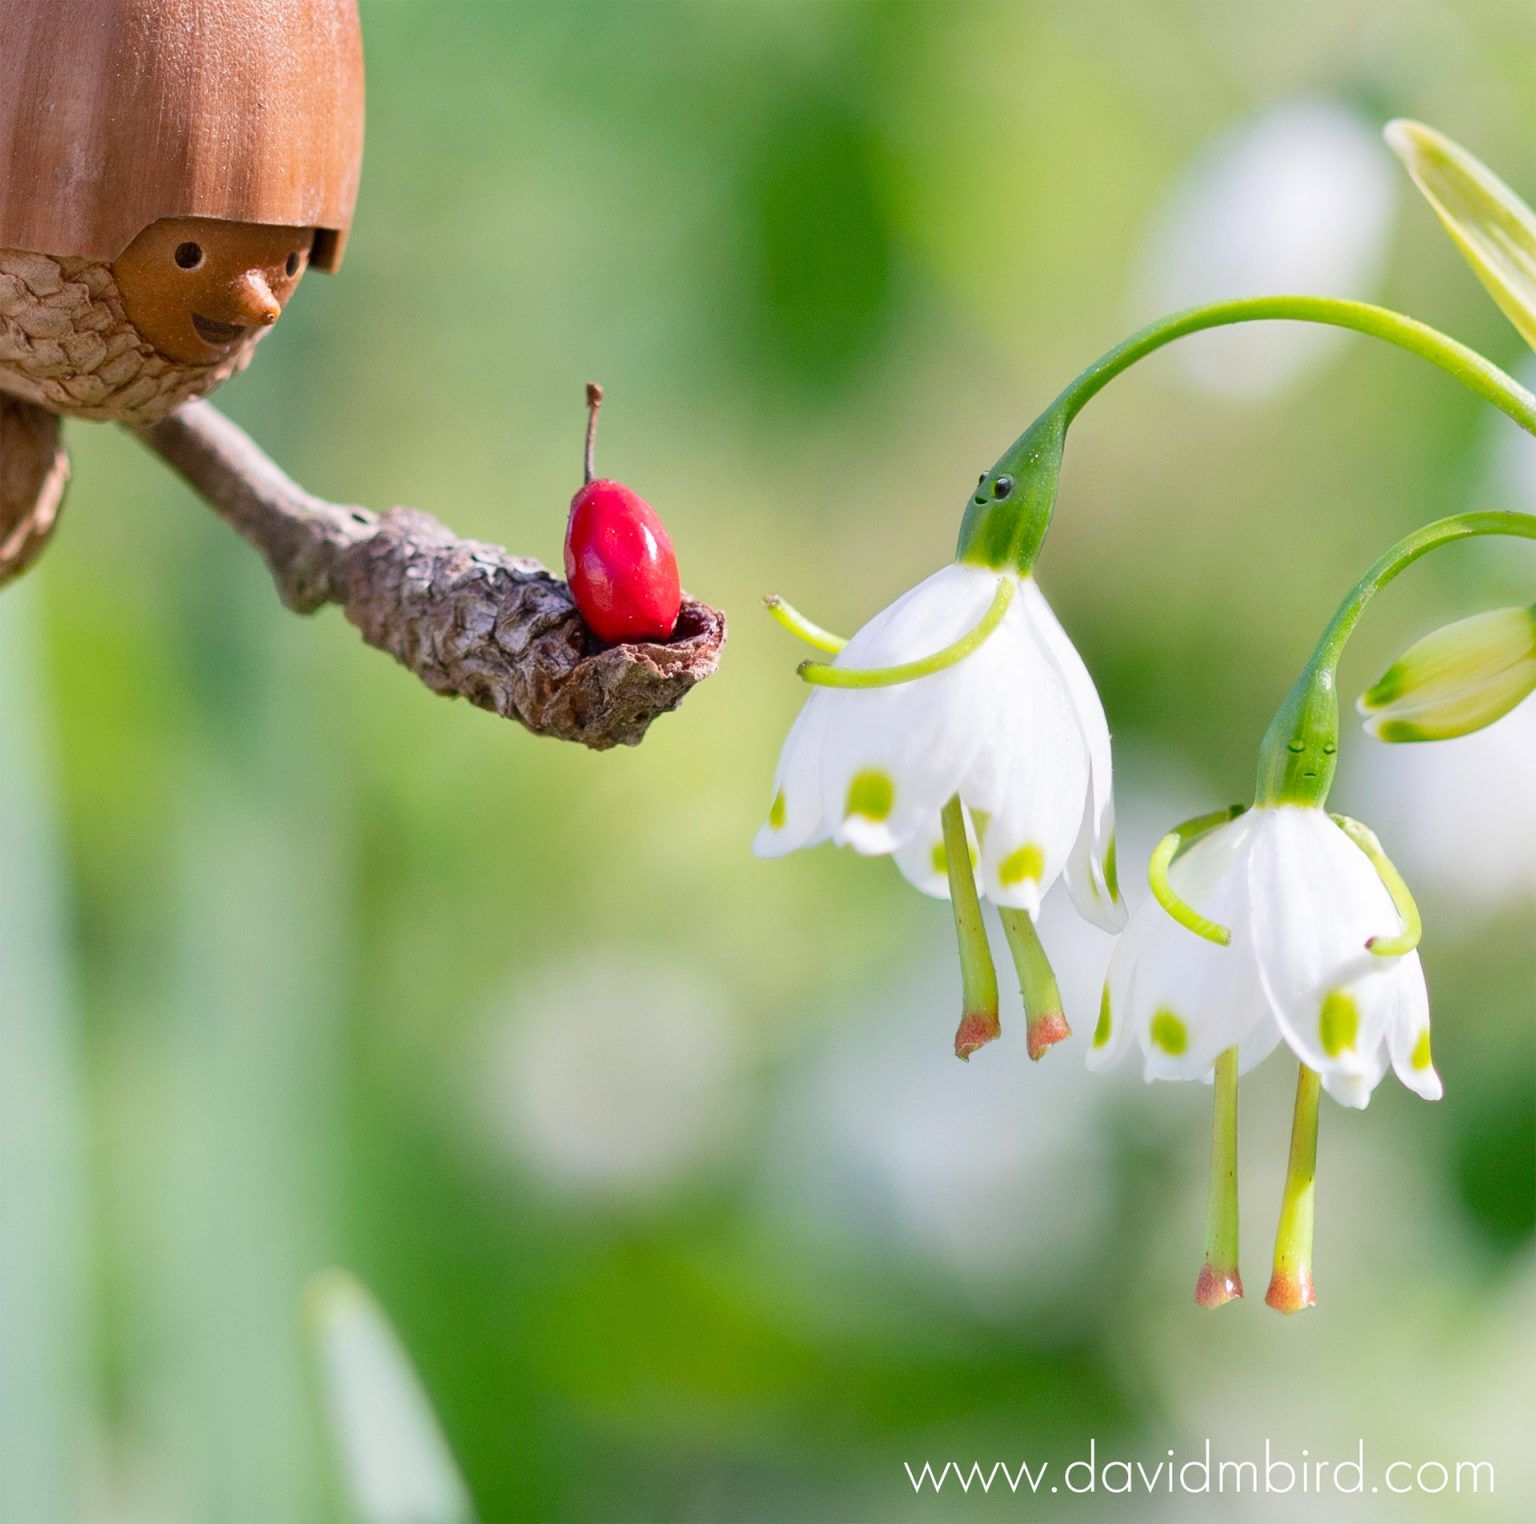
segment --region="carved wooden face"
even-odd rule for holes
[[[278,318],[308,264],[314,230],[196,217],[161,219],[144,228],[111,264],[128,318],[157,351],[170,359],[191,364],[214,364]]]

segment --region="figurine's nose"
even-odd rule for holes
[[[249,270],[240,277],[233,290],[233,304],[241,322],[251,326],[269,326],[277,321],[283,310],[263,275],[258,270]]]

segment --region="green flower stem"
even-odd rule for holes
[[[1013,578],[999,577],[996,593],[988,609],[976,626],[951,644],[924,658],[884,668],[846,668],[808,661],[801,663],[797,674],[808,683],[820,686],[849,689],[867,689],[902,684],[936,673],[959,663],[978,649],[999,627],[1012,600],[1015,584]]]
[[[977,890],[962,806],[957,794],[944,806],[941,815],[946,866],[962,970],[963,990],[963,1012],[955,1040],[956,1056],[966,1061],[974,1051],[1001,1035],[997,978],[989,947]]]
[[[1199,331],[1253,321],[1303,321],[1352,330],[1387,342],[1427,360],[1504,412],[1527,431],[1536,434],[1536,397],[1482,355],[1435,329],[1393,311],[1362,302],[1335,298],[1283,295],[1222,302],[1185,311],[1155,322],[1113,348],[1076,377],[983,478],[965,512],[955,558],[960,561],[1029,572],[1050,524],[1067,428],[1088,401],[1125,370],[1169,343]]]
[[[1077,377],[1057,399],[1069,423],[1092,396],[1132,365],[1172,341],[1199,331],[1246,322],[1282,320],[1310,322],[1347,329],[1383,340],[1426,359],[1506,413],[1529,432],[1536,433],[1536,397],[1478,352],[1425,324],[1391,310],[1363,302],[1337,298],[1285,295],[1234,300],[1188,310],[1151,324],[1110,351]]]
[[[1058,983],[1030,914],[1022,909],[999,906],[999,915],[1012,955],[1028,1020],[1026,1041],[1029,1058],[1037,1061],[1053,1046],[1071,1035]]]
[[[1330,817],[1361,850],[1371,862],[1383,884],[1387,888],[1403,924],[1402,931],[1393,937],[1371,936],[1364,945],[1372,953],[1383,956],[1403,956],[1417,948],[1422,937],[1422,919],[1407,884],[1382,848],[1375,834],[1364,824],[1346,816],[1334,814]]]
[[[1231,939],[1229,929],[1204,916],[1180,897],[1169,880],[1169,869],[1181,850],[1204,834],[1244,813],[1245,806],[1236,805],[1188,820],[1176,827],[1158,842],[1149,862],[1148,877],[1153,896],[1171,918],[1195,934],[1217,945],[1228,946]]]
[[[1239,1222],[1237,1180],[1238,1143],[1237,1139],[1238,1051],[1236,1047],[1225,1050],[1215,1061],[1212,1145],[1204,1260],[1195,1291],[1197,1304],[1212,1309],[1244,1294],[1238,1267]]]
[[[784,599],[775,594],[766,596],[762,602],[772,618],[791,634],[817,649],[833,654],[840,652],[847,645],[847,640],[828,631],[808,619]]]
[[[1374,596],[1417,559],[1445,545],[1463,539],[1491,535],[1536,539],[1536,515],[1499,511],[1473,511],[1437,520],[1402,538],[1379,558],[1342,602],[1320,638],[1307,665],[1271,723],[1261,746],[1256,804],[1296,803],[1321,806],[1326,803],[1335,772],[1339,732],[1336,669],[1345,645]]]
[[[1265,1299],[1272,1308],[1289,1315],[1315,1304],[1312,1261],[1314,1231],[1315,1185],[1320,1075],[1302,1063],[1299,1072],[1288,1167],[1277,1234],[1273,1273]]]

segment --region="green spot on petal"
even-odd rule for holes
[[[1100,1048],[1106,1045],[1111,1034],[1112,1024],[1110,990],[1109,983],[1106,979],[1102,992],[1097,1024],[1092,1037],[1092,1047]]]
[[[1328,993],[1323,1002],[1319,1017],[1319,1036],[1325,1052],[1332,1058],[1347,1049],[1353,1049],[1358,1032],[1359,1020],[1358,1008],[1354,999],[1344,991],[1336,990]]]
[[[783,828],[786,820],[786,801],[782,789],[776,793],[771,805],[768,817],[768,822],[771,828],[776,831]]]
[[[1425,1028],[1420,1034],[1413,1049],[1410,1060],[1411,1067],[1416,1070],[1426,1070],[1432,1065],[1431,1041],[1429,1028]]]
[[[1388,669],[1379,680],[1361,699],[1362,706],[1367,709],[1379,709],[1399,698],[1405,690],[1407,670],[1404,663],[1398,662]]]
[[[932,854],[932,862],[934,871],[938,874],[947,876],[948,869],[947,852],[944,842],[940,841],[934,846]],[[975,847],[968,842],[968,854],[971,867],[975,870],[977,859],[977,852]]]
[[[1104,871],[1105,883],[1112,900],[1117,902],[1120,898],[1117,870],[1117,845],[1116,836],[1112,833],[1109,839],[1104,860]]]
[[[1150,1025],[1150,1037],[1153,1044],[1170,1056],[1178,1056],[1185,1051],[1188,1041],[1187,1029],[1183,1021],[1167,1008],[1161,1008],[1154,1015]]]
[[[876,822],[885,820],[891,813],[894,801],[894,784],[886,773],[877,769],[866,769],[855,774],[849,785],[845,807],[845,818],[857,815]]]
[[[1004,887],[1014,886],[1029,880],[1038,882],[1042,876],[1044,863],[1042,850],[1037,844],[1027,843],[1008,855],[999,866],[999,881]]]
[[[1431,734],[1415,723],[1405,720],[1388,720],[1381,723],[1376,733],[1378,740],[1391,743],[1410,743],[1433,739]]]

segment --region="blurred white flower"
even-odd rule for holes
[[[1383,274],[1397,198],[1397,176],[1372,124],[1354,110],[1322,98],[1285,101],[1237,123],[1197,153],[1167,190],[1153,214],[1139,258],[1134,292],[1138,315],[1145,319],[1185,307],[1238,297],[1291,293],[1370,298]],[[1189,379],[1213,391],[1248,397],[1266,397],[1298,381],[1339,347],[1346,335],[1305,324],[1260,323],[1193,335],[1178,345],[1176,357]]]
[[[774,1143],[766,1151],[773,1216],[848,1235],[878,1253],[914,1262],[974,1309],[1012,1320],[1020,1305],[1082,1311],[1071,1289],[1090,1273],[1113,1205],[1100,1108],[1113,1103],[1111,1088],[1095,1084],[1080,1065],[1065,1065],[1040,1085],[1022,1043],[997,1043],[989,1064],[966,1066],[935,1055],[931,1034],[934,1005],[943,999],[942,934],[933,937],[910,948],[910,957],[864,1009],[841,1009],[817,1028],[822,1035],[799,1069],[787,1075]],[[1041,916],[1068,1005],[1091,1010],[1113,940],[1082,920],[1064,900],[1052,899]]]
[[[652,955],[624,950],[589,955],[578,968],[547,968],[518,982],[509,1012],[493,1021],[476,1056],[482,1115],[497,1147],[553,1190],[620,1197],[661,1191],[720,1155],[740,1124],[744,1059],[738,1033],[721,996],[693,975]]]
[[[1512,905],[1528,904],[1536,894],[1536,789],[1531,788],[1531,758],[1536,755],[1536,705],[1524,704],[1488,728],[1452,742],[1390,747],[1370,746],[1352,748],[1341,769],[1341,783],[1352,796],[1371,800],[1372,820],[1392,842],[1394,855],[1402,872],[1434,898],[1436,924],[1473,922]]]
[[[1510,429],[1505,418],[1495,414],[1481,422],[1484,439],[1480,472],[1476,472],[1474,489],[1468,495],[1468,507],[1489,506],[1536,514],[1536,440],[1522,429]],[[1528,357],[1512,372],[1526,390],[1536,390],[1536,361]]]

